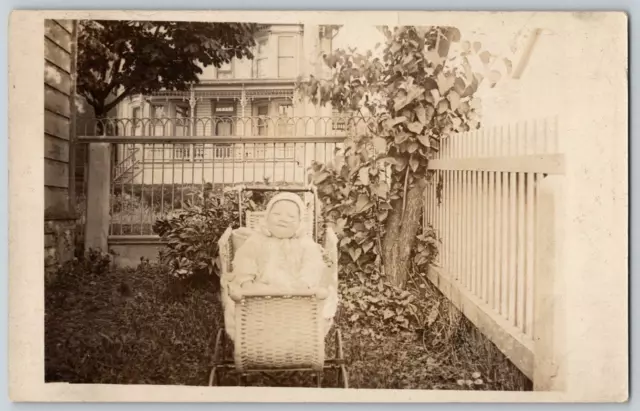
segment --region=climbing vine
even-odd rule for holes
[[[298,84],[299,94],[315,104],[330,104],[340,112],[350,114],[350,137],[330,164],[314,164],[310,178],[318,188],[326,221],[333,222],[340,237],[341,263],[344,267],[347,277],[361,285],[377,278],[371,286],[383,293],[387,283],[401,291],[415,272],[424,272],[437,253],[437,239],[429,227],[423,227],[423,212],[424,191],[429,184],[438,184],[438,193],[442,192],[442,184],[433,180],[433,171],[429,170],[429,162],[439,150],[442,138],[453,133],[477,129],[480,124],[480,102],[474,95],[484,80],[493,88],[501,75],[495,68],[497,57],[482,49],[481,43],[462,42],[460,31],[454,27],[425,27],[404,26],[394,28],[380,27],[386,39],[384,47],[363,54],[355,50],[337,50],[323,59],[333,72],[330,79],[310,78]],[[481,61],[484,72],[474,70],[471,61]]]

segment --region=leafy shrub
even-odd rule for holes
[[[385,276],[382,262],[383,250],[382,241],[386,232],[385,224],[391,208],[391,201],[399,198],[400,185],[389,186],[387,167],[366,154],[367,161],[353,163],[354,153],[358,151],[360,159],[367,146],[369,137],[362,136],[347,144],[343,151],[339,151],[334,163],[326,165],[314,163],[312,167],[311,181],[317,186],[324,219],[333,224],[339,239],[339,260],[341,272],[340,290],[344,308],[343,318],[349,325],[360,329],[363,334],[378,338],[387,333],[413,332],[429,326],[433,321],[434,312],[412,292],[395,287]],[[413,271],[418,275],[423,275],[438,254],[438,242],[433,229],[422,229],[412,253]]]
[[[157,219],[153,226],[154,232],[167,242],[167,247],[160,252],[160,261],[170,267],[170,272],[177,278],[186,278],[191,276],[204,274],[211,275],[217,272],[218,266],[216,261],[219,255],[218,242],[220,237],[229,226],[238,227],[238,201],[224,196],[211,196],[202,199],[202,205],[187,202],[186,206],[174,214]]]
[[[113,255],[109,253],[105,253],[99,250],[91,249],[87,251],[81,250],[76,251],[74,258],[59,265],[56,270],[56,276],[83,276],[89,273],[98,275],[107,273],[112,267],[113,259]]]
[[[156,220],[153,227],[154,232],[167,242],[167,246],[160,253],[160,261],[168,266],[172,275],[178,279],[185,279],[194,276],[199,276],[219,275],[218,259],[219,255],[218,241],[228,227],[239,228],[239,212],[238,195],[236,191],[229,190],[220,194],[201,192],[196,195],[194,201],[188,201],[181,210],[177,210],[173,215],[167,215]],[[262,209],[276,192],[244,191],[242,201],[242,212]]]

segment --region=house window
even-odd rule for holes
[[[186,136],[190,135],[190,118],[189,112],[190,110],[188,105],[177,104],[175,107],[176,116],[175,114],[175,135],[180,136]]]
[[[349,125],[348,122],[348,117],[337,109],[333,108],[332,111],[332,130],[337,133],[345,133],[347,130]]]
[[[293,113],[293,105],[290,103],[284,103],[279,105],[279,109],[277,122],[278,126],[278,132],[279,136],[289,136],[293,135],[294,124]]]
[[[233,102],[221,102],[215,104],[214,111],[214,135],[219,136],[228,137],[234,135],[234,127],[235,105]],[[230,158],[232,154],[232,144],[220,144],[214,146],[213,153],[215,159],[219,159]]]
[[[141,111],[141,107],[137,106],[132,108],[132,134],[133,136],[137,136],[142,135],[142,124],[140,120],[142,115]]]
[[[150,115],[151,119],[150,124],[150,130],[153,136],[165,136],[170,133],[167,127],[169,125],[167,109],[166,105],[158,104],[152,104],[150,108]]]
[[[257,107],[257,114],[258,118],[257,121],[257,134],[260,136],[268,136],[268,105],[264,104]]]
[[[233,78],[233,69],[232,60],[231,62],[222,64],[217,70],[217,78],[220,79],[228,79]]]
[[[295,38],[292,36],[280,36],[278,39],[278,77],[283,78],[294,78],[296,74],[295,59]]]
[[[267,44],[267,40],[259,41],[257,47],[256,60],[256,78],[263,78],[267,77],[267,49],[266,51]]]
[[[234,125],[233,118],[235,115],[235,107],[234,103],[230,102],[224,103],[216,103],[214,109],[215,135],[220,136],[232,136],[234,133]]]
[[[189,160],[190,158],[190,146],[185,144],[176,144],[174,147],[174,159],[177,160]]]

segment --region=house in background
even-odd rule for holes
[[[302,177],[312,158],[324,157],[333,149],[326,145],[321,150],[308,144],[266,143],[269,138],[311,136],[335,136],[339,130],[331,123],[332,111],[330,106],[320,107],[298,98],[294,90],[297,78],[320,77],[327,73],[322,56],[332,51],[332,40],[337,30],[334,26],[304,25],[270,25],[257,33],[254,59],[236,59],[218,68],[212,66],[204,67],[199,82],[187,91],[160,91],[150,95],[139,95],[126,99],[117,106],[119,134],[133,137],[131,144],[118,144],[114,180],[116,185],[129,183],[160,184],[220,182],[229,183],[263,179],[271,167],[271,177],[278,179],[292,173]],[[232,140],[215,144],[204,143],[184,144],[136,144],[135,136],[161,136],[226,137]],[[233,144],[233,137],[252,138],[265,138],[265,143]]]

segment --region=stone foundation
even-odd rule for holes
[[[45,257],[44,261],[45,269],[45,274],[48,275],[55,271],[58,265],[70,260],[74,257],[76,220],[72,219],[66,219],[64,220],[45,220],[44,228],[45,232]]]

